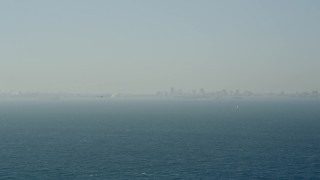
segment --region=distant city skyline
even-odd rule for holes
[[[186,0],[164,1],[96,0],[92,1],[82,0],[71,0],[43,1],[39,0],[21,1],[4,0],[0,2],[1,44],[0,63],[0,91],[95,93],[153,93],[173,87],[191,92],[193,90],[219,90],[223,89],[262,92],[297,92],[319,90],[320,44],[320,1],[312,0],[271,0],[267,1],[245,0]]]

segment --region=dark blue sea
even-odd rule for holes
[[[87,179],[91,180],[110,179],[193,179],[320,179],[320,99],[278,98],[224,99],[220,100],[212,99],[102,99],[75,99],[53,100],[48,99],[30,100],[0,100],[0,179],[63,180],[73,179],[78,180]]]

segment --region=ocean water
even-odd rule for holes
[[[242,99],[226,100],[166,99],[161,100],[149,99],[141,100],[137,99],[45,100],[0,100],[0,179],[30,179],[34,180],[55,179],[63,180],[68,179],[198,179],[320,179],[320,99]]]

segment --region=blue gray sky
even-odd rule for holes
[[[209,90],[231,89],[250,90],[262,92],[276,91],[307,91],[320,88],[320,34],[320,1],[315,0],[124,0],[3,0],[0,3],[0,50],[0,90],[5,91],[73,92],[88,92],[92,93],[115,92],[151,93],[173,87],[188,91],[201,88]]]

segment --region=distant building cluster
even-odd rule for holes
[[[320,97],[320,94],[318,90],[313,90],[308,92],[304,92],[288,93],[283,91],[276,93],[272,92],[266,93],[258,93],[248,90],[244,91],[236,90],[228,90],[224,89],[216,91],[208,91],[202,88],[195,90],[188,91],[184,91],[181,89],[175,89],[173,87],[165,91],[160,91],[155,94],[144,94],[122,93],[118,93],[114,94],[110,93],[98,94],[91,94],[69,93],[61,93],[31,92],[9,91],[5,92],[0,90],[0,98],[71,98],[112,98],[141,97],[172,98],[170,97],[179,98],[219,98],[226,98],[224,97],[232,98],[255,97],[293,97],[312,98],[316,98]]]
[[[203,88],[201,88],[197,90],[193,90],[189,92],[182,91],[181,89],[176,90],[176,89],[172,87],[169,91],[160,91],[156,93],[157,96],[166,97],[174,97],[205,98],[213,98],[232,97],[237,98],[253,96],[271,96],[298,97],[320,97],[319,91],[315,90],[314,90],[310,92],[305,92],[287,93],[283,91],[278,93],[271,92],[267,93],[256,93],[252,91],[246,90],[247,91],[233,90],[229,91],[225,89],[220,90],[216,91],[207,91]]]

